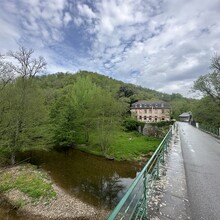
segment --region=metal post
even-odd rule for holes
[[[147,210],[147,172],[145,169],[144,176],[144,203],[143,201],[144,205],[144,211],[143,209],[144,213],[144,217],[147,217],[147,213],[148,215]]]
[[[165,146],[165,153],[169,152],[168,151],[167,149],[168,147],[168,143],[166,139]]]
[[[165,152],[164,148],[165,146],[163,144],[162,153],[162,158],[161,162],[164,163],[165,162],[164,157]]]
[[[156,165],[157,169],[156,167],[157,170],[156,179],[160,180],[158,179],[160,179],[159,174],[159,169],[160,157],[158,157],[157,164]]]

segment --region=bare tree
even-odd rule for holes
[[[14,79],[14,73],[10,63],[6,61],[3,55],[0,55],[0,91],[11,81]]]
[[[32,58],[32,53],[33,55],[34,51],[33,49],[27,49],[23,47],[20,47],[18,51],[15,52],[11,51],[8,52],[8,55],[16,60],[18,64],[12,64],[11,67],[17,75],[22,77],[23,78],[31,78],[35,76],[39,73],[46,69],[46,66],[47,64],[44,58],[40,56],[41,57],[36,58]]]

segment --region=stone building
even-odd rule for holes
[[[170,116],[171,112],[170,105],[166,102],[158,100],[159,101],[149,101],[141,100],[132,104],[131,109],[131,115],[134,117],[139,121],[148,123],[166,121],[170,121]]]
[[[180,115],[179,116],[179,120],[183,122],[191,122],[192,118],[192,113],[190,112],[185,112]]]

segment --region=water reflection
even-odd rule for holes
[[[78,186],[74,188],[73,187],[73,192],[79,196],[79,198],[82,193],[87,194],[94,202],[96,199],[96,206],[104,208],[108,208],[112,209],[118,201],[118,196],[119,192],[123,190],[126,186],[121,182],[120,178],[117,174],[110,177],[105,177],[103,176],[99,178],[99,182],[96,186],[95,182],[94,184],[91,179],[87,179],[87,181],[83,182]],[[90,198],[87,198],[87,202],[88,200]]]
[[[82,200],[99,208],[113,209],[120,200],[136,176],[136,174],[141,168],[134,164],[127,162],[120,162],[108,160],[103,158],[94,156],[75,150],[71,150],[67,152],[31,152],[21,155],[22,158],[31,157],[31,161],[30,162],[47,170],[56,183],[64,189],[70,194],[76,196]]]

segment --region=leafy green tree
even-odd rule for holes
[[[200,123],[217,127],[220,127],[220,106],[209,96],[207,96],[203,98],[196,103],[195,102],[193,113],[194,113],[193,116],[196,121]]]
[[[36,129],[41,123],[43,117],[42,110],[43,102],[42,97],[33,80],[36,74],[44,70],[46,66],[46,63],[42,57],[36,59],[32,57],[34,51],[22,47],[16,52],[9,51],[8,56],[10,56],[14,63],[7,63],[8,69],[12,72],[7,72],[7,75],[14,75],[18,77],[4,85],[4,90],[1,95],[1,126],[0,130],[1,134],[1,138],[0,142],[2,147],[7,147],[11,154],[11,164],[15,164],[15,158],[16,152],[20,150],[24,147],[28,147],[30,143],[29,141],[36,138]],[[1,69],[5,68],[1,64]]]
[[[71,146],[75,144],[76,142],[76,135],[75,114],[75,109],[73,103],[72,96],[71,98],[69,88],[66,88],[61,91],[57,92],[57,97],[54,105],[51,110],[50,117],[51,115],[52,128],[51,126],[52,133],[52,137],[53,143],[57,146]]]
[[[219,55],[215,55],[212,59],[210,68],[212,71],[212,72],[205,75],[201,76],[194,82],[194,87],[193,85],[194,90],[197,90],[201,92],[206,96],[209,96],[220,105],[220,57]]]
[[[192,111],[192,106],[190,100],[185,98],[181,98],[181,99],[178,98],[171,101],[171,109],[172,115],[171,113],[172,118],[173,118],[177,120],[179,120],[179,115],[183,113],[183,112],[187,112]]]
[[[79,77],[75,83],[61,90],[58,95],[58,98],[55,103],[54,107],[51,112],[51,116],[53,121],[54,137],[56,144],[61,145],[72,145],[80,143],[88,143],[90,140],[90,134],[95,133],[98,138],[98,141],[101,147],[103,154],[105,154],[115,128],[119,123],[123,109],[123,105],[112,96],[110,92],[101,88],[91,81],[91,77]]]
[[[122,120],[122,116],[125,110],[123,106],[125,106],[124,105],[112,97],[111,94],[106,91],[104,91],[100,94],[99,99],[99,103],[98,101],[97,106],[98,114],[96,118],[96,128],[98,133],[99,139],[99,143],[101,147],[102,153],[104,155],[106,155],[109,147],[114,137],[114,132],[117,130],[120,125]]]

